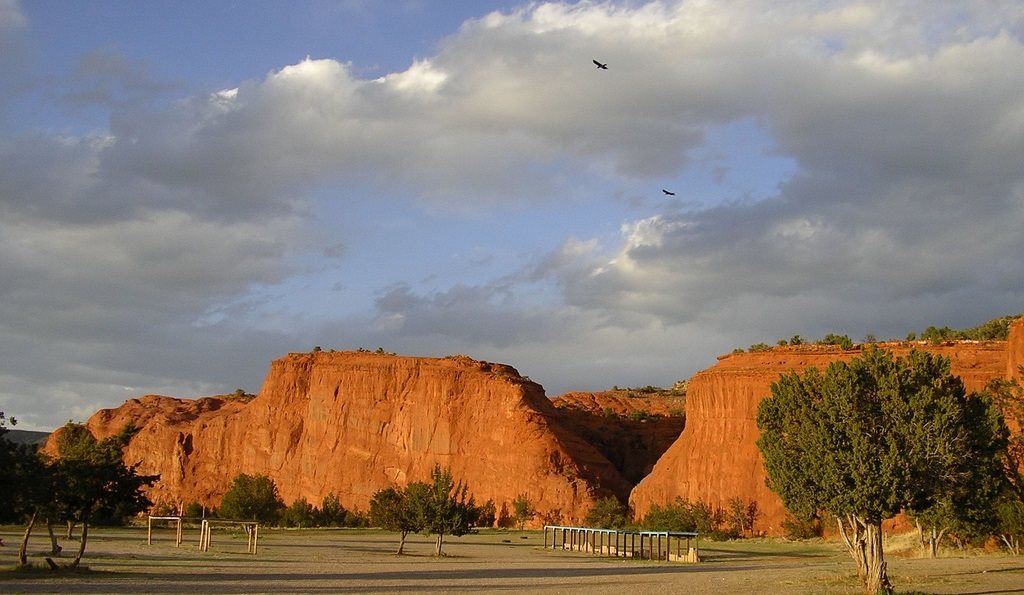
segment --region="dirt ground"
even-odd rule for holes
[[[702,563],[689,564],[612,559],[542,548],[543,533],[488,531],[446,541],[444,557],[433,557],[433,539],[422,536],[409,537],[405,555],[394,556],[397,535],[359,530],[268,530],[261,533],[258,555],[247,555],[245,534],[215,528],[210,552],[198,551],[199,529],[186,529],[182,546],[174,547],[173,530],[156,531],[153,545],[147,545],[145,529],[92,530],[84,562],[92,572],[69,576],[43,571],[13,572],[20,535],[17,527],[0,528],[0,593],[388,593],[473,593],[477,592],[580,593],[861,593],[850,558],[835,543],[766,541],[701,542]],[[889,556],[889,574],[899,592],[982,594],[1024,593],[1024,559],[988,553],[984,555],[954,555],[935,560]],[[48,542],[43,533],[32,538],[32,562],[41,567]],[[75,543],[64,543],[65,551],[74,550]]]

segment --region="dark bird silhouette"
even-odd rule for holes
[[[666,195],[671,196],[675,196],[676,194],[677,193],[664,189],[662,189],[662,192]]]
[[[602,63],[596,60],[592,60],[595,65],[596,65],[597,69],[608,69],[608,67],[606,63]]]

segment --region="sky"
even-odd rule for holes
[[[0,0],[0,409],[26,429],[47,430],[148,393],[185,397],[259,390],[271,361],[289,352],[360,348],[434,357],[457,354],[510,364],[544,386],[548,395],[621,386],[669,385],[713,364],[720,353],[796,335],[901,338],[932,325],[965,328],[1024,309],[1024,5],[1018,1],[773,0],[577,2],[393,0],[90,2]]]

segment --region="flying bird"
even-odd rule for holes
[[[606,63],[602,63],[596,60],[592,60],[595,65],[596,65],[597,69],[608,69],[608,67]]]
[[[662,192],[666,195],[671,196],[675,196],[676,194],[677,193],[664,189],[662,189]]]

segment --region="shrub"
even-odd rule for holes
[[[223,497],[219,509],[219,513],[222,518],[250,521],[272,524],[277,520],[284,505],[279,495],[276,484],[268,477],[264,475],[254,475],[240,474],[234,478],[230,487]]]

